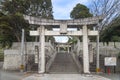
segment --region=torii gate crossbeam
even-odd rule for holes
[[[84,73],[90,73],[89,68],[89,60],[88,45],[88,36],[99,36],[99,35],[98,31],[93,30],[89,30],[87,25],[99,24],[97,23],[103,19],[103,17],[102,16],[87,18],[83,19],[67,20],[58,20],[44,19],[28,16],[24,16],[25,19],[29,21],[30,24],[40,25],[39,29],[36,31],[30,31],[31,36],[40,36],[40,47],[39,51],[40,49],[39,53],[40,51],[39,56],[39,71],[37,72],[42,73],[46,72],[45,71],[45,48],[44,50],[45,44],[45,36],[61,36],[65,35],[64,36],[68,35],[77,36],[83,36],[83,68]],[[82,25],[82,29],[78,31],[67,31],[67,27],[70,25]],[[49,31],[45,29],[46,28],[44,27],[49,25],[59,25],[60,27],[60,31]],[[97,64],[99,65],[99,60],[98,62],[99,58],[97,61]],[[99,66],[96,66],[98,67],[99,69]]]

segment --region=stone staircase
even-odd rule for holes
[[[56,57],[49,70],[49,73],[68,73],[66,74],[73,73],[80,73],[77,71],[79,71],[72,57],[69,53],[58,53],[56,56]]]
[[[95,63],[90,63],[90,72],[96,72],[96,63],[94,62]]]

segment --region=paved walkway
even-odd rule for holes
[[[21,80],[26,76],[28,75],[25,75],[25,74],[18,71],[5,71],[2,69],[3,65],[3,62],[0,62],[0,80]],[[30,76],[29,74],[28,76]]]
[[[0,80],[120,80],[120,74],[111,74],[107,75],[109,74],[103,74],[105,73],[98,75],[100,76],[92,74],[89,75],[85,74],[87,75],[83,74],[46,74],[42,75],[38,74],[27,73],[27,74],[19,72],[13,71],[5,71],[1,69],[2,67],[2,63],[0,62]]]
[[[102,76],[103,76],[112,80],[120,80],[120,73],[112,74],[114,73],[108,74],[103,73],[99,75]]]
[[[6,71],[0,70],[0,80],[21,80],[25,77],[24,73],[12,71]]]
[[[22,80],[110,80],[112,79],[108,79],[104,77],[96,75],[89,75],[85,74],[87,75],[83,74],[46,74],[42,75],[41,73],[41,75],[35,74],[34,75],[27,77],[24,79]]]

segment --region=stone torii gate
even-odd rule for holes
[[[83,72],[86,73],[90,73],[89,68],[89,58],[88,43],[88,36],[98,36],[98,43],[99,41],[99,32],[96,30],[89,30],[88,27],[89,25],[93,25],[92,26],[99,23],[99,21],[100,21],[104,18],[101,16],[93,17],[81,19],[65,20],[57,20],[47,19],[43,19],[36,17],[28,16],[24,15],[24,18],[29,21],[29,23],[34,25],[38,25],[40,26],[37,31],[30,31],[30,35],[35,36],[39,36],[40,43],[39,46],[40,44],[39,49],[39,58],[38,69],[38,73],[44,73],[45,71],[45,47],[44,49],[45,45],[45,36],[69,36],[67,35],[72,36],[82,36],[83,38],[82,37],[83,41]],[[60,31],[52,31],[45,29],[45,26],[58,26],[60,27]],[[73,28],[76,27],[82,26],[82,29],[81,29],[77,31],[68,31],[67,28],[72,26]],[[97,68],[99,68],[99,46],[98,44],[97,63]]]
[[[66,47],[67,49],[67,51],[69,54],[71,45],[69,44],[59,43],[56,45],[56,49],[58,53],[59,52],[61,47]]]

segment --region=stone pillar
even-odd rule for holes
[[[92,44],[89,44],[89,60],[91,64],[93,61],[93,51]]]
[[[69,44],[67,48],[69,49],[67,49],[69,54],[70,51],[69,48]]]
[[[51,42],[51,40],[49,40],[49,44],[52,45]],[[50,46],[49,48],[48,46],[49,52],[51,50]]]
[[[79,51],[80,53],[80,41],[81,40],[77,39],[77,47],[78,45],[77,50],[77,56],[81,55],[80,54]]]
[[[58,44],[58,52],[60,52],[60,48]]]
[[[88,47],[88,33],[87,26],[85,24],[83,27],[83,69],[84,73],[90,73],[89,68],[89,60]]]
[[[100,67],[99,62],[100,64],[99,57],[99,35],[98,33],[97,40],[97,54],[96,54],[97,56],[96,59],[97,57],[96,61],[97,59],[96,63],[97,61],[96,65],[97,63],[96,68],[96,72],[99,72],[100,71]]]
[[[39,61],[39,51],[38,46],[35,46],[35,63],[38,63]]]
[[[39,31],[40,36],[39,37],[39,58],[38,69],[38,73],[44,73],[45,71],[45,39],[44,30],[45,32],[44,26],[40,26]]]

